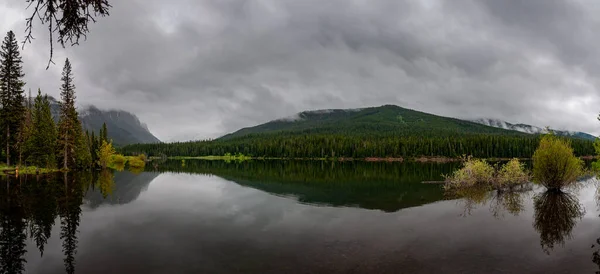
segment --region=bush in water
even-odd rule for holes
[[[575,156],[568,140],[561,139],[553,135],[547,135],[542,138],[538,147],[533,156],[533,174],[534,182],[544,185],[548,190],[559,190],[564,187],[569,186],[584,174],[583,167],[583,161]]]

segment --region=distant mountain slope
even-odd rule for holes
[[[85,130],[93,131],[97,134],[101,128],[103,123],[106,123],[108,131],[108,137],[113,140],[114,144],[119,145],[123,145],[139,143],[152,143],[161,142],[148,129],[146,125],[142,123],[134,114],[120,110],[101,110],[93,106],[83,107],[78,109],[79,117]],[[59,102],[50,97],[52,115],[55,121],[59,120],[60,107]]]
[[[294,116],[276,120],[252,127],[244,128],[235,132],[221,137],[220,139],[225,140],[248,135],[277,133],[282,134],[311,134],[318,133],[325,134],[405,136],[409,135],[420,136],[444,136],[462,134],[483,134],[524,135],[521,132],[484,125],[474,122],[439,116],[408,109],[393,105],[383,105],[385,106],[356,109],[339,109],[308,111],[301,112]]]
[[[548,132],[545,128],[524,124],[512,124],[501,120],[493,119],[489,119],[483,118],[472,121],[480,124],[499,128],[513,130],[522,132],[530,134],[543,134]],[[590,134],[582,132],[550,129],[554,133],[561,136],[566,136],[583,139],[590,140],[594,140],[597,138]]]

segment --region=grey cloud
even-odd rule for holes
[[[112,14],[93,25],[88,39],[79,46],[59,51],[60,57],[69,56],[75,65],[80,102],[113,108],[120,108],[134,112],[163,140],[179,140],[215,137],[240,128],[284,117],[309,109],[348,108],[394,104],[442,115],[464,118],[490,117],[537,125],[600,133],[595,117],[600,103],[600,94],[597,90],[600,56],[596,46],[600,41],[596,32],[600,25],[594,16],[600,5],[591,1],[482,1],[466,0],[450,1],[317,1],[270,0],[258,1],[175,0],[168,3],[156,0],[115,1]],[[42,71],[44,43],[40,39],[27,49],[28,62],[39,62],[28,66],[30,81],[56,87],[58,68],[48,72]]]

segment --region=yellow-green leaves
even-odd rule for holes
[[[583,175],[583,161],[575,156],[571,147],[568,141],[552,135],[546,135],[541,140],[538,148],[533,155],[533,172],[534,182],[544,185],[547,189],[560,189],[571,184],[576,181],[579,177]]]

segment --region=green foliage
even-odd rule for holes
[[[33,123],[31,136],[28,141],[28,154],[26,158],[26,162],[33,165],[51,168],[56,167],[55,153],[56,149],[57,131],[56,126],[52,117],[49,100],[47,95],[42,96],[41,92],[39,89],[38,94],[35,99],[32,114]]]
[[[571,184],[576,181],[579,177],[583,175],[583,161],[575,156],[568,140],[561,139],[553,135],[545,135],[542,139],[538,148],[533,155],[533,174],[534,182],[544,185],[547,189],[560,189]]]
[[[6,163],[9,165],[17,159],[17,150],[16,150],[18,139],[18,133],[25,114],[25,107],[22,103],[25,101],[24,92],[24,87],[25,83],[23,79],[24,75],[22,65],[22,57],[20,56],[18,43],[13,32],[9,31],[4,39],[0,48],[0,104],[3,108],[0,112],[0,131],[6,157]]]
[[[296,158],[318,158],[341,157],[362,158],[375,157],[412,158],[427,156],[459,157],[463,155],[471,155],[478,158],[528,158],[532,156],[541,138],[534,135],[517,136],[495,135],[474,135],[462,134],[450,137],[405,136],[397,135],[379,136],[377,132],[364,132],[364,136],[352,136],[315,134],[290,136],[273,134],[252,136],[222,140],[222,139],[203,141],[164,143],[142,144],[130,145],[120,148],[118,152],[129,155],[136,155],[140,153],[145,153],[150,156],[177,156],[198,157],[231,154],[251,155],[255,157]],[[572,145],[578,155],[595,155],[594,149],[591,141],[576,139],[572,139]]]
[[[124,156],[120,154],[113,154],[111,158],[111,163],[118,165],[123,165],[127,162],[127,158]]]
[[[142,157],[138,157],[134,156],[132,157],[128,157],[128,159],[127,161],[129,165],[129,167],[137,168],[141,168],[145,167],[145,162]]]
[[[420,135],[429,137],[436,136],[452,136],[458,134],[489,134],[523,136],[527,134],[514,131],[490,127],[467,121],[451,118],[438,116],[392,105],[385,105],[378,107],[372,107],[355,110],[335,110],[309,111],[300,113],[296,120],[276,120],[253,127],[245,128],[219,138],[224,140],[233,139],[250,135],[279,135],[292,136],[310,134],[357,136],[368,134],[387,136],[391,135],[402,136],[409,136]]]
[[[84,133],[75,108],[75,89],[71,64],[67,58],[62,74],[61,97],[61,103],[60,118],[58,126],[59,130],[58,141],[59,151],[58,155],[64,169],[82,168],[84,169],[90,167],[92,163],[91,145],[86,137]]]
[[[477,184],[481,184],[488,185],[492,183],[494,179],[494,168],[490,165],[484,160],[469,158],[467,158],[463,165],[461,169],[457,170],[451,175],[446,177],[446,181],[445,188],[449,189],[452,188],[463,188],[472,187]]]
[[[523,184],[529,181],[529,175],[525,169],[524,164],[515,158],[504,164],[497,174],[495,182],[497,187],[501,188],[506,187],[510,187],[518,185]]]

